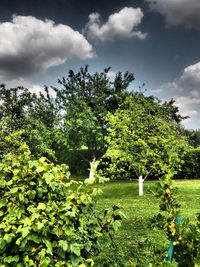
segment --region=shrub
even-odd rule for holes
[[[111,211],[106,210],[103,214],[96,214],[94,207],[99,191],[92,185],[71,180],[69,180],[69,174],[68,169],[65,164],[60,166],[50,163],[44,156],[38,160],[33,159],[26,144],[22,144],[18,150],[14,153],[5,155],[0,164],[0,266],[4,267],[11,266],[21,267],[24,266],[38,266],[43,267],[60,266],[93,266],[92,256],[100,251],[100,240],[102,236],[110,236],[115,229],[119,226],[121,218],[119,208],[115,205]]]
[[[59,164],[62,163],[67,164],[69,167],[70,173],[74,175],[80,175],[89,176],[89,173],[88,162],[83,159],[89,157],[89,153],[88,150],[84,149],[78,150],[66,149],[66,146],[62,145],[64,144],[59,144],[59,146],[57,146],[55,150],[56,152],[56,157]],[[79,166],[78,168],[76,167]]]
[[[169,173],[168,175],[161,178],[159,183],[154,191],[154,194],[161,199],[160,210],[162,211],[157,216],[153,218],[152,223],[153,228],[157,227],[165,232],[167,236],[169,241],[171,242],[170,247],[171,252],[168,252],[168,262],[172,261],[172,256],[178,267],[184,267],[199,266],[200,262],[200,214],[197,218],[197,224],[190,224],[189,219],[180,217],[180,205],[176,199],[176,189],[173,184],[173,182]],[[159,266],[158,264],[163,262],[163,255],[162,251],[156,258],[155,266]],[[166,255],[166,253],[163,254]]]
[[[181,169],[182,171],[178,173],[177,177],[180,178],[187,178],[191,179],[200,178],[200,147],[195,148],[191,147],[185,151],[184,160]]]

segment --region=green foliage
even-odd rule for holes
[[[29,90],[22,87],[13,88],[7,89],[4,84],[0,84],[0,98],[1,102],[0,107],[1,105],[0,116],[0,120],[2,120],[9,117],[11,118],[12,127],[17,127],[14,129],[19,129],[23,123],[23,119],[25,118],[26,110],[30,105],[31,107],[32,99],[32,95]]]
[[[95,157],[97,161],[105,152],[105,144],[104,137],[107,132],[107,130],[105,118],[108,112],[112,112],[118,108],[119,104],[123,103],[126,96],[130,95],[127,89],[129,85],[134,79],[133,75],[127,72],[123,75],[119,71],[113,81],[110,81],[108,74],[110,68],[105,69],[103,72],[99,73],[90,74],[88,70],[88,66],[85,66],[85,68],[81,68],[79,72],[75,73],[71,70],[70,70],[67,78],[64,77],[58,80],[59,84],[63,87],[60,89],[55,89],[57,93],[63,112],[64,121],[63,130],[70,146],[73,149],[81,149],[83,145],[89,150],[89,157],[84,160],[92,161]]]
[[[172,160],[176,161],[178,165],[181,161],[180,153],[186,145],[185,139],[181,136],[176,123],[170,122],[168,118],[159,102],[155,99],[151,97],[147,98],[140,94],[134,96],[134,97],[126,99],[125,103],[113,114],[109,114],[107,118],[109,125],[109,133],[106,139],[108,146],[106,156],[111,159],[112,163],[110,166],[110,172],[116,173],[116,171],[121,173],[126,172],[130,173],[131,171],[135,172],[138,177],[141,175],[146,178],[151,173],[166,172],[168,167],[168,156],[173,150],[174,155]],[[121,168],[117,168],[119,165]]]
[[[178,178],[187,178],[192,179],[199,178],[200,176],[200,163],[199,165],[200,159],[200,147],[195,148],[193,147],[189,147],[185,152],[182,165],[181,170],[178,174]]]
[[[121,217],[118,206],[114,206],[111,210],[107,210],[102,214],[97,214],[93,208],[100,191],[93,186],[85,183],[77,182],[69,179],[69,173],[66,165],[56,166],[43,157],[36,161],[31,155],[27,146],[24,142],[15,153],[9,153],[4,156],[0,164],[0,265],[3,267],[14,266],[18,267],[23,266],[39,266],[43,267],[48,266],[93,266],[93,254],[98,254],[101,248],[100,241],[101,237],[109,236],[117,229],[120,223]]]
[[[9,124],[10,120],[6,119],[3,120],[5,121],[0,122],[0,159],[2,159],[3,155],[8,153],[10,152],[14,152],[20,147],[22,140],[22,131],[12,131],[9,126]]]
[[[177,201],[175,194],[176,192],[176,188],[174,188],[172,179],[170,174],[161,179],[156,189],[154,189],[154,194],[161,199],[160,210],[162,212],[152,219],[152,225],[154,229],[157,228],[161,229],[167,234],[168,240],[172,242],[174,249],[173,258],[177,263],[179,267],[199,266],[200,262],[200,216],[197,217],[197,224],[191,224],[188,219],[183,218],[183,222],[178,223],[178,219],[180,215],[180,205]],[[156,262],[162,261],[163,257],[161,256],[163,252],[158,254],[156,258]]]
[[[181,121],[190,117],[186,116],[181,116],[179,113],[179,109],[178,107],[174,105],[176,100],[172,99],[168,101],[163,102],[165,103],[160,103],[165,114],[166,115],[167,113],[167,117],[169,121],[172,121],[179,124],[179,123],[183,122]]]
[[[88,162],[87,162],[82,158],[89,158],[89,153],[87,149],[75,150],[69,148],[60,143],[56,150],[56,156],[57,160],[60,164],[63,163],[69,166],[69,169],[70,173],[74,175],[74,174],[79,175],[88,176],[89,171],[88,166]],[[78,169],[77,167],[78,165]]]
[[[24,141],[28,144],[32,153],[37,157],[46,156],[50,159],[55,160],[55,154],[54,149],[59,139],[61,139],[59,135],[59,131],[57,126],[59,121],[58,116],[58,111],[56,106],[55,101],[49,94],[48,88],[45,88],[44,94],[40,93],[40,95],[32,94],[28,89],[21,87],[7,89],[4,85],[0,85],[0,113],[1,129],[3,133],[10,132],[21,131],[21,136]],[[0,136],[1,145],[4,141],[5,134]],[[3,152],[4,146],[0,147]]]
[[[200,132],[199,128],[198,130],[189,130],[185,129],[185,133],[188,138],[189,145],[190,145],[195,148],[198,148],[200,145]]]

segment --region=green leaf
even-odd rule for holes
[[[30,228],[28,227],[23,228],[21,229],[22,235],[23,239],[24,238],[29,234],[30,230]]]
[[[72,255],[70,256],[73,267],[79,266],[77,265],[80,263],[81,259],[80,257],[75,255]]]
[[[38,166],[38,161],[34,160],[33,161],[31,160],[27,163],[29,163],[29,167],[32,169],[33,168],[37,168]]]
[[[2,238],[0,238],[0,250],[3,250],[6,246],[6,241]]]
[[[51,254],[52,256],[52,245],[50,241],[46,238],[42,238],[43,244],[44,242],[47,248],[47,253]]]
[[[59,242],[59,246],[66,252],[68,248],[68,242],[64,240],[60,240]]]
[[[44,171],[46,169],[42,166],[38,166],[36,170],[36,172],[38,172],[39,173]]]
[[[4,259],[5,262],[9,263],[16,262],[17,263],[18,262],[20,257],[18,256],[20,255],[16,255],[14,256],[9,256]]]
[[[43,177],[48,185],[49,184],[50,184],[53,179],[54,179],[54,175],[53,175],[49,173],[45,173],[43,176]]]
[[[6,233],[3,238],[7,243],[11,243],[11,242],[15,236],[13,233],[8,234]]]
[[[74,244],[70,244],[70,248],[71,252],[73,252],[75,255],[80,256],[80,251],[82,247],[83,246],[77,243],[72,243]]]
[[[40,263],[40,267],[48,267],[51,261],[50,258],[46,257],[46,258],[41,260]]]
[[[38,210],[45,210],[46,209],[46,205],[43,203],[39,203],[37,207]]]
[[[39,221],[36,223],[37,229],[38,230],[40,231],[44,226],[44,224]]]

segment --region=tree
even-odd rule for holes
[[[32,94],[28,89],[21,87],[12,88],[8,89],[5,85],[0,85],[0,126],[2,133],[0,139],[1,144],[3,144],[6,133],[9,133],[17,131],[21,131],[21,135],[22,139],[28,143],[33,154],[37,157],[42,156],[46,156],[51,159],[55,159],[54,144],[56,135],[55,131],[57,119],[57,112],[56,106],[54,103],[54,99],[49,96],[48,88],[45,88],[45,92],[42,94],[41,92],[39,96]],[[3,145],[0,149],[3,154],[4,150]]]
[[[15,129],[17,130],[22,127],[26,116],[26,113],[28,109],[32,104],[33,100],[33,96],[29,90],[25,88],[21,87],[12,88],[8,89],[4,84],[0,84],[0,107],[1,105],[0,114],[0,120],[2,121],[6,118],[10,118],[10,126]]]
[[[146,98],[140,94],[136,94],[134,97],[126,99],[125,103],[113,114],[110,113],[107,118],[109,125],[108,135],[106,138],[108,145],[108,149],[105,156],[111,159],[110,171],[116,171],[120,173],[125,171],[127,172],[134,171],[138,178],[139,184],[139,195],[143,195],[143,183],[150,173],[155,172],[165,172],[168,167],[169,156],[173,153],[173,161],[180,162],[180,157],[179,152],[185,144],[185,142],[178,130],[178,125],[168,119],[168,115],[163,110],[163,108],[158,101],[152,97]],[[121,164],[122,168],[118,168]]]
[[[193,147],[196,148],[198,148],[200,145],[200,129],[194,130],[189,130],[185,129],[185,133],[188,139],[189,144]]]
[[[84,66],[77,74],[70,70],[67,78],[64,77],[58,80],[59,84],[63,87],[60,89],[55,89],[60,100],[60,104],[62,108],[63,118],[64,119],[63,130],[65,133],[67,141],[72,149],[80,150],[82,147],[86,147],[89,152],[89,157],[83,159],[90,162],[91,171],[90,172],[90,178],[93,178],[97,168],[99,161],[106,151],[104,138],[107,132],[107,125],[105,119],[108,112],[113,113],[125,99],[128,95],[132,94],[128,91],[128,87],[134,79],[133,74],[126,72],[124,75],[120,72],[117,73],[113,81],[110,81],[108,74],[110,68],[105,69],[103,72],[99,73],[90,74],[88,70],[88,66]]]
[[[165,116],[167,116],[168,121],[172,121],[176,123],[177,124],[179,124],[183,121],[181,120],[187,119],[190,117],[188,116],[183,116],[180,114],[179,113],[179,109],[178,107],[174,105],[176,100],[172,99],[171,100],[163,102],[163,104],[160,100],[159,102],[161,105],[164,112]]]

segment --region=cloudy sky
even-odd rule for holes
[[[135,74],[135,80],[132,85],[131,89],[136,90],[145,82],[145,94],[154,95],[163,100],[175,99],[181,114],[191,116],[184,122],[185,128],[200,129],[200,0],[103,0],[99,1],[89,0],[0,0],[0,83],[5,83],[9,87],[22,85],[36,92],[44,86],[57,86],[57,79],[67,75],[69,68],[77,71],[82,66],[88,64],[91,72],[100,71],[109,66],[113,67],[110,73],[111,78],[118,70],[123,72],[127,70]]]

